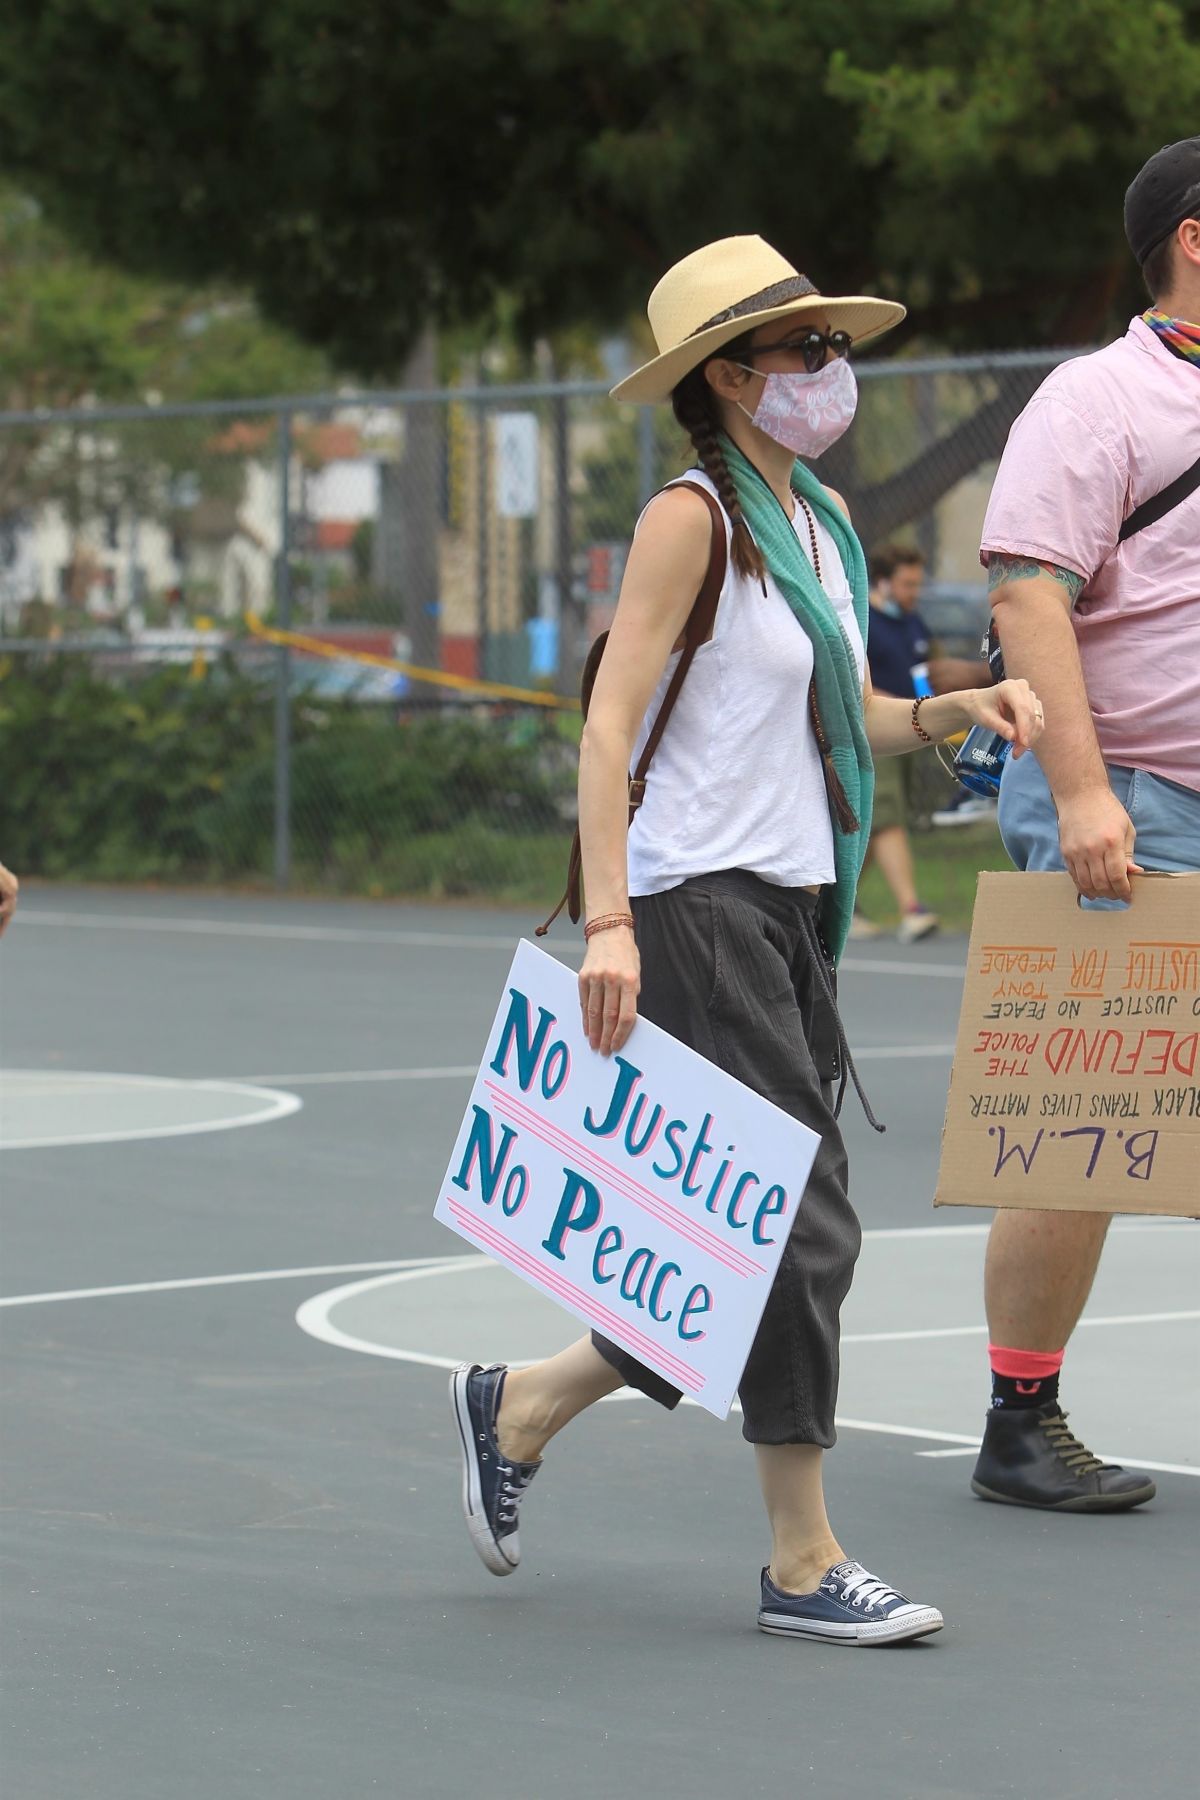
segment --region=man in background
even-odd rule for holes
[[[1035,683],[1046,714],[1036,753],[1006,764],[998,817],[1008,853],[1019,870],[1067,870],[1086,900],[1129,902],[1131,870],[1200,871],[1200,136],[1161,149],[1134,178],[1125,199],[1125,229],[1152,303],[1118,340],[1098,352],[1063,363],[1049,376],[1013,427],[992,491],[981,548],[1007,672]],[[1138,1506],[1156,1493],[1148,1475],[1100,1463],[1068,1429],[1057,1391],[1064,1352],[1090,1291],[1110,1219],[1105,1213],[1001,1210],[991,1226],[985,1279],[993,1400],[972,1487],[981,1498],[1022,1506],[1074,1511],[1116,1511]]]
[[[869,560],[869,611],[867,653],[874,692],[906,700],[934,692],[929,675],[930,633],[917,608],[924,574],[923,558],[918,550],[888,544],[875,552]],[[914,756],[881,758],[876,767],[876,782],[870,851],[893,896],[900,916],[896,937],[904,944],[916,943],[938,930],[938,916],[918,898],[908,829]],[[851,936],[873,936],[876,928],[857,914]]]

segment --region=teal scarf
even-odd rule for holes
[[[813,645],[816,706],[825,741],[823,749],[853,814],[853,823],[831,805],[835,858],[835,883],[823,889],[818,914],[822,933],[836,963],[840,959],[848,936],[856,892],[869,841],[874,791],[874,766],[866,736],[862,689],[854,654],[840,622],[796,536],[795,527],[764,478],[725,435],[720,441],[746,521],[777,585]],[[867,633],[867,572],[862,546],[845,516],[812,472],[797,460],[792,471],[792,485],[833,537],[852,588],[854,612],[865,644]]]

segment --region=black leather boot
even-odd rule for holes
[[[994,1408],[989,1412],[982,1445],[970,1486],[981,1499],[1005,1504],[1077,1512],[1109,1512],[1129,1509],[1155,1497],[1156,1485],[1147,1475],[1101,1462],[1068,1430],[1067,1417],[1054,1401],[1035,1408]]]

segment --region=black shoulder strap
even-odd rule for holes
[[[1124,522],[1118,534],[1118,541],[1122,542],[1164,517],[1200,486],[1200,457],[1192,465],[1160,492],[1137,507]]]

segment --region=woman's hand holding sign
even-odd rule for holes
[[[599,932],[589,940],[579,979],[579,992],[583,1028],[592,1049],[607,1055],[620,1051],[624,1046],[636,1021],[636,1002],[640,987],[640,957],[632,930],[622,924]]]

